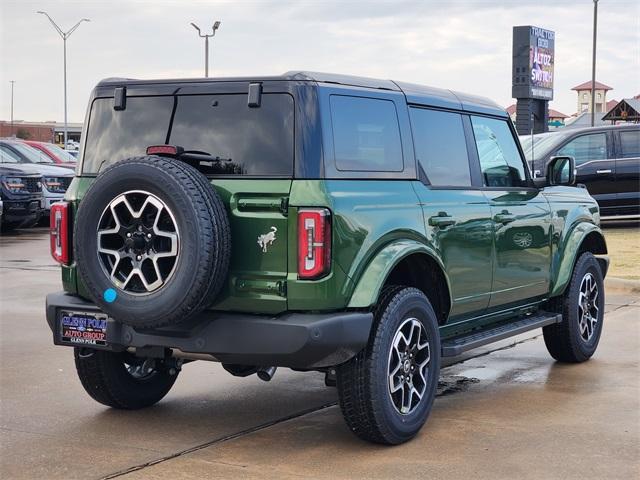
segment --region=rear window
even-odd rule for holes
[[[107,166],[128,157],[145,154],[147,146],[165,144],[181,146],[186,150],[205,153],[220,160],[206,163],[206,173],[223,175],[228,174],[237,175],[290,177],[293,172],[294,144],[294,100],[289,94],[263,94],[260,108],[248,108],[246,94],[222,94],[218,95],[186,95],[182,96],[128,97],[125,110],[115,111],[112,98],[95,99],[92,107],[83,159],[83,174],[95,174]]]
[[[403,160],[398,120],[395,106],[392,101],[379,99],[332,95],[330,98],[336,168],[342,171],[379,171],[398,172],[403,170]]]
[[[626,131],[620,132],[621,148],[621,158],[629,158],[640,157],[640,130],[636,131]]]

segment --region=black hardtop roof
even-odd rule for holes
[[[444,89],[414,84],[405,82],[339,74],[304,71],[290,71],[277,76],[235,77],[197,78],[143,80],[127,78],[107,78],[98,83],[98,87],[130,85],[140,85],[224,82],[253,82],[286,81],[311,82],[321,85],[326,84],[333,84],[384,90],[403,92],[410,104],[430,106],[496,115],[506,117],[507,113],[503,108],[493,101],[487,98]]]
[[[558,130],[559,131],[564,131],[574,133],[581,133],[593,131],[602,131],[624,129],[640,129],[640,124],[626,123],[627,124],[605,125],[600,125],[592,127],[591,126],[570,128],[572,127],[569,124],[568,126]]]
[[[555,130],[534,135],[534,137],[547,136],[561,136],[566,139],[569,136],[573,136],[586,133],[594,133],[612,130],[640,130],[640,124],[626,123],[627,124],[605,125],[578,127],[572,128],[570,125],[566,127],[560,128]],[[530,133],[529,134],[521,135],[521,137],[531,137]]]

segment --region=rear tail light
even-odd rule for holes
[[[65,264],[69,264],[69,204],[66,202],[57,202],[51,205],[50,218],[50,247],[52,256],[58,263]]]
[[[329,209],[319,208],[321,209],[300,209],[298,212],[298,278],[308,280],[321,278],[329,273],[331,264],[331,219]]]

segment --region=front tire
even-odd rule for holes
[[[148,407],[158,402],[169,392],[177,377],[177,370],[172,373],[163,366],[161,362],[146,360],[124,352],[118,353],[82,348],[74,348],[74,354],[77,373],[86,392],[96,401],[112,408],[133,410]]]
[[[602,271],[595,257],[589,252],[585,252],[578,258],[568,287],[564,295],[559,301],[563,318],[561,323],[547,326],[543,328],[543,334],[546,347],[552,357],[560,362],[577,363],[587,361],[596,351],[602,331],[605,301],[605,295]]]
[[[426,297],[419,289],[402,287],[389,287],[383,291],[374,314],[374,321],[368,345],[355,358],[337,368],[337,383],[341,409],[347,425],[356,435],[365,440],[383,444],[400,444],[413,438],[424,424],[429,414],[435,397],[440,367],[440,341],[436,314]]]

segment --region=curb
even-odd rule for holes
[[[606,290],[621,293],[640,294],[640,280],[632,280],[613,277],[609,277],[605,279],[605,286]]]

